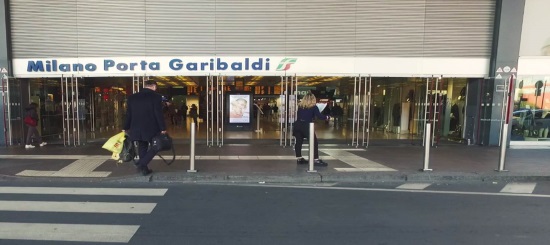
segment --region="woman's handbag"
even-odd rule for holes
[[[37,121],[30,116],[26,116],[24,119],[24,123],[29,126],[36,127],[37,125]]]

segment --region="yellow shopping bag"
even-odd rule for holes
[[[115,160],[119,160],[119,155],[121,152],[123,147],[123,143],[125,139],[125,133],[121,132],[110,138],[107,141],[102,147],[103,148],[107,150],[112,152],[112,158]]]

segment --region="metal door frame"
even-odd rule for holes
[[[93,135],[95,132],[96,124],[95,111],[96,107],[95,106],[96,93],[94,89],[91,89],[90,92],[89,97],[89,101],[90,125],[90,131]]]
[[[502,103],[501,110],[501,116],[499,124],[500,127],[499,134],[498,146],[502,146],[502,143],[507,144],[507,142],[503,142],[502,137],[503,139],[503,134],[508,134],[508,132],[503,132],[504,125],[509,123],[509,122],[505,120],[508,118],[509,111],[510,95],[507,94],[511,91],[510,89],[510,85],[513,84],[514,76],[515,75],[510,75],[510,76],[504,79],[500,79],[503,81],[502,87],[503,85],[503,87],[502,91],[500,91],[496,88],[501,84],[497,85],[496,82],[496,78],[495,81],[495,93],[499,92],[503,93]],[[543,95],[541,103],[541,108],[543,108],[544,99],[544,95],[545,91],[543,91]],[[545,90],[546,84],[546,80],[543,82],[545,83],[544,88]],[[535,110],[536,108],[536,100],[535,102]]]
[[[216,142],[218,146],[219,147],[223,146],[224,140],[224,125],[225,119],[224,106],[225,96],[224,81],[224,77],[220,75],[218,75],[216,79],[216,88],[217,94],[216,92],[217,98],[216,104],[217,112],[216,123],[217,127],[217,131]]]
[[[285,76],[281,76],[280,86],[281,96],[280,94],[281,103],[281,107],[279,110],[279,116],[278,120],[279,124],[280,140],[280,146],[286,146],[286,140],[287,136],[286,132],[286,126],[285,121],[286,123],[287,105],[287,96],[288,98],[287,92],[285,88],[285,82],[287,78]]]
[[[149,77],[144,75],[145,76],[142,76],[134,74],[133,76],[132,85],[132,93],[135,93],[140,92],[141,88],[143,88],[145,84],[145,81],[149,79]],[[141,83],[141,87],[140,85]]]
[[[354,77],[353,100],[353,108],[352,115],[353,113],[352,126],[352,133],[351,146],[359,147],[360,146],[365,147],[369,147],[370,137],[370,130],[372,95],[371,91],[372,89],[372,76],[362,77],[360,74],[358,77]]]
[[[206,98],[207,116],[206,120],[207,126],[207,138],[206,142],[208,147],[215,146],[221,147],[224,143],[224,127],[225,117],[224,113],[225,99],[225,91],[224,86],[225,84],[224,77],[220,75],[216,76],[215,81],[213,75],[206,76]],[[216,132],[216,137],[214,134],[214,129]],[[215,97],[216,101],[213,101]],[[214,140],[214,136],[217,139]]]
[[[3,114],[4,120],[4,126],[5,142],[6,146],[11,145],[13,145],[12,127],[11,120],[11,113],[9,85],[9,78],[7,75],[3,75],[2,78],[2,90],[3,96],[4,116]]]
[[[295,145],[296,140],[292,137],[292,133],[295,121],[297,117],[298,101],[298,78],[295,74],[294,76],[281,76],[281,84],[280,82],[281,90],[281,101],[282,107],[279,111],[279,117],[280,139],[280,146],[286,147]]]
[[[206,139],[206,143],[208,147],[213,146],[213,140],[214,142],[213,135],[213,111],[214,107],[213,106],[213,77],[214,76],[210,75],[206,77],[206,107],[207,111],[206,116],[206,121],[207,127],[206,132],[207,134]]]
[[[83,144],[80,133],[81,132],[80,123],[79,98],[80,98],[78,87],[79,85],[79,78],[72,75],[68,77],[62,75],[60,80],[62,100],[62,110],[63,132],[63,140],[64,146],[78,146]]]
[[[422,146],[425,146],[426,142],[426,136],[425,138],[426,133],[427,125],[429,118],[431,118],[431,101],[430,90],[431,78],[426,78],[425,96],[424,107],[424,115],[423,122],[424,120],[423,131],[423,138],[422,136],[423,141]]]
[[[442,126],[441,114],[443,107],[443,103],[442,99],[443,95],[442,88],[443,90],[443,81],[442,77],[428,77],[426,79],[425,96],[423,105],[424,111],[424,115],[423,122],[424,120],[423,129],[422,146],[425,146],[427,124],[431,123],[431,135],[430,146],[437,146],[439,143],[440,135],[441,131],[437,129]]]

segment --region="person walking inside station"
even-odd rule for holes
[[[339,105],[335,103],[331,111],[332,115],[332,116],[334,119],[334,125],[332,125],[336,128],[340,126],[342,126],[343,113],[343,109]]]
[[[123,130],[125,132],[129,132],[130,141],[137,141],[138,145],[139,160],[136,164],[139,171],[144,175],[148,175],[152,173],[152,170],[148,168],[148,164],[159,151],[149,147],[151,140],[160,133],[166,134],[166,126],[163,114],[163,108],[162,104],[163,100],[161,95],[155,92],[157,88],[157,84],[153,79],[145,81],[144,89],[137,93],[130,95],[127,100],[127,106],[126,119]]]
[[[313,136],[309,135],[309,131],[310,123],[314,121],[315,117],[324,120],[328,120],[331,118],[329,116],[323,115],[320,113],[319,109],[316,105],[316,97],[311,93],[307,93],[304,97],[300,103],[298,104],[297,119],[294,125],[293,134],[296,138],[295,151],[297,159],[297,164],[306,164],[309,162],[302,157],[302,146],[304,138],[314,137],[314,166],[327,166],[328,164],[320,159],[319,158],[318,146],[318,142],[317,138],[315,134]]]
[[[183,123],[185,127],[186,119],[187,121],[187,116],[188,106],[184,103],[181,108],[180,110],[181,112]]]
[[[38,104],[33,102],[33,103],[28,104],[30,105],[26,108],[26,115],[25,113],[24,123],[28,126],[28,130],[27,135],[25,148],[27,149],[34,148],[36,147],[32,144],[32,140],[34,137],[37,141],[40,147],[41,147],[47,144],[47,143],[42,141],[39,133],[37,129],[38,123],[39,120],[37,111],[38,105]]]
[[[198,109],[196,105],[194,104],[192,104],[190,110],[189,115],[192,117],[193,121],[194,122],[196,127],[198,127]]]

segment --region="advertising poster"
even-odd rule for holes
[[[296,114],[295,116],[297,110],[296,105],[297,104],[296,97],[295,95],[289,95],[288,108],[289,113],[288,118],[289,122],[293,122],[296,120],[295,118]]]
[[[247,94],[229,94],[229,123],[250,123],[250,111],[251,95]]]
[[[546,0],[526,0],[525,4],[524,17],[522,31],[520,50],[520,56],[550,56],[550,18],[548,18],[548,10],[550,10],[550,1]]]
[[[286,114],[286,100],[285,95],[280,95],[280,103],[281,103],[279,111],[279,123],[283,123],[285,122]]]

